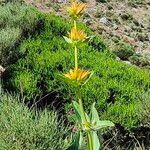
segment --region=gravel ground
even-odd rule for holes
[[[95,0],[91,0],[86,4],[88,5],[86,13],[83,19],[84,22],[94,31],[102,35],[104,38],[110,49],[114,49],[117,42],[120,41],[127,43],[134,46],[137,53],[138,52],[150,52],[150,2],[143,0],[142,3],[131,2],[135,0],[130,0],[130,2],[130,4],[128,0],[121,1],[119,0],[112,0],[109,2],[96,2]],[[54,12],[58,15],[62,15],[62,16],[66,17],[66,13],[65,6],[70,2],[66,2],[62,0],[59,0],[58,2],[51,0],[26,0],[26,2],[33,5],[42,11],[46,13]]]

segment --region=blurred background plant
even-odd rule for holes
[[[149,53],[145,54],[147,53],[143,54],[135,54],[130,57],[129,58],[129,59],[131,63],[136,65],[140,67],[144,67],[148,69],[150,69],[150,57]]]
[[[17,58],[19,57],[16,48],[22,40],[28,37],[29,35],[28,35],[30,32],[30,35],[36,30],[34,30],[38,25],[38,24],[40,21],[40,13],[38,13],[38,11],[32,7],[28,6],[25,4],[21,4],[17,1],[18,2],[12,3],[8,2],[8,3],[4,5],[0,5],[0,11],[1,9],[0,18],[0,63],[1,65],[6,66],[14,61],[17,56]]]
[[[137,102],[138,104],[138,106],[136,110],[136,113],[142,125],[145,126],[150,127],[150,102],[149,104],[150,98],[150,91],[149,91],[145,93],[142,93],[140,97],[139,96],[139,101]]]
[[[0,149],[33,149],[37,149],[41,150],[45,149],[50,150],[54,150],[58,149],[61,150],[68,149],[66,148],[70,145],[71,139],[71,135],[69,130],[69,126],[65,125],[63,119],[60,119],[55,111],[50,110],[46,109],[42,111],[37,111],[29,109],[28,107],[24,105],[23,101],[24,100],[19,98],[19,96],[13,96],[9,94],[4,94],[1,90],[0,105],[0,118],[1,122],[0,127]]]

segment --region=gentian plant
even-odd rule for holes
[[[95,107],[95,103],[92,105],[90,114],[89,115],[85,112],[84,107],[82,100],[81,88],[83,88],[83,85],[87,83],[87,82],[93,74],[93,71],[86,70],[79,68],[78,63],[78,47],[83,43],[88,41],[89,37],[81,30],[77,28],[77,19],[82,16],[85,10],[87,4],[83,3],[77,2],[77,0],[73,0],[68,8],[68,10],[69,14],[72,20],[74,25],[70,32],[69,31],[68,36],[64,36],[65,41],[70,44],[74,47],[74,59],[75,61],[74,68],[69,71],[68,73],[64,74],[64,77],[73,83],[74,83],[76,90],[76,94],[77,100],[73,102],[73,106],[79,126],[80,127],[78,133],[75,138],[72,144],[69,148],[69,150],[77,150],[82,149],[83,137],[85,133],[87,137],[88,146],[88,150],[98,150],[101,148],[99,139],[97,133],[97,131],[101,129],[107,127],[111,127],[115,125],[110,121],[106,120],[102,121],[99,118],[99,116],[97,111]]]

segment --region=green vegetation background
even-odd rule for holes
[[[69,89],[71,88],[66,84],[60,75],[69,71],[73,65],[74,62],[73,57],[73,49],[67,44],[63,38],[71,28],[72,26],[69,21],[52,14],[44,15],[33,8],[25,5],[7,3],[5,6],[0,6],[3,11],[0,15],[0,38],[1,44],[0,51],[1,63],[8,68],[3,76],[3,80],[2,87],[6,90],[20,94],[22,91],[27,101],[32,101],[35,97],[39,98],[53,92],[56,93],[51,95],[50,101],[57,100],[57,102],[65,104],[64,109],[67,114],[69,114],[71,100],[75,100],[74,91]],[[94,74],[82,92],[83,93],[84,107],[88,110],[90,105],[95,101],[99,114],[102,119],[107,119],[120,124],[126,128],[131,129],[134,127],[138,127],[143,121],[143,117],[137,115],[137,110],[139,107],[139,99],[141,98],[141,94],[147,92],[150,87],[150,74],[148,70],[142,69],[119,62],[115,61],[115,56],[108,51],[102,37],[97,35],[90,41],[89,45],[84,45],[79,51],[79,65],[85,67],[85,69],[93,70]],[[13,136],[12,133],[22,132],[19,126],[19,120],[14,128],[11,119],[11,122],[6,122],[6,124],[10,124],[10,128],[6,128],[2,123],[3,128],[1,128],[1,131],[10,129],[11,132],[7,134]],[[5,97],[1,97],[1,106],[2,110],[0,116],[2,120],[9,120],[9,116],[4,116],[5,108],[12,106],[10,102],[3,104],[7,96]],[[78,24],[80,28],[86,31],[90,35],[95,35],[89,28],[82,24]],[[20,112],[10,112],[21,119],[22,117],[16,115]],[[47,138],[49,132],[47,127],[47,123],[45,123]],[[17,107],[18,103],[16,102],[14,107],[14,111],[17,111]],[[32,124],[36,119],[26,120]],[[45,116],[46,122],[52,119]],[[41,125],[33,126],[36,130]],[[27,128],[27,132],[30,132],[27,125],[25,129]],[[36,117],[31,115],[29,118],[33,118]],[[25,107],[25,114],[28,109]],[[40,128],[41,133],[44,127]],[[24,110],[18,110],[23,113]],[[21,138],[21,142],[25,142]],[[7,104],[8,106],[2,107]],[[2,135],[5,132],[1,132]],[[20,129],[20,131],[15,131]]]

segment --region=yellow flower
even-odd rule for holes
[[[85,70],[83,70],[78,68],[76,69],[71,70],[73,69],[71,69],[69,73],[63,75],[65,76],[65,77],[71,80],[80,81],[85,80],[88,76],[90,73],[89,71]]]
[[[68,7],[69,15],[70,13],[71,18],[75,20],[76,19],[82,15],[86,7],[86,4],[84,3],[79,3],[75,0],[72,0],[70,7]]]
[[[86,40],[87,39],[87,35],[81,30],[75,29],[77,28],[72,28],[70,33],[68,33],[69,35],[69,39],[70,37],[71,41],[81,41],[82,42]]]

